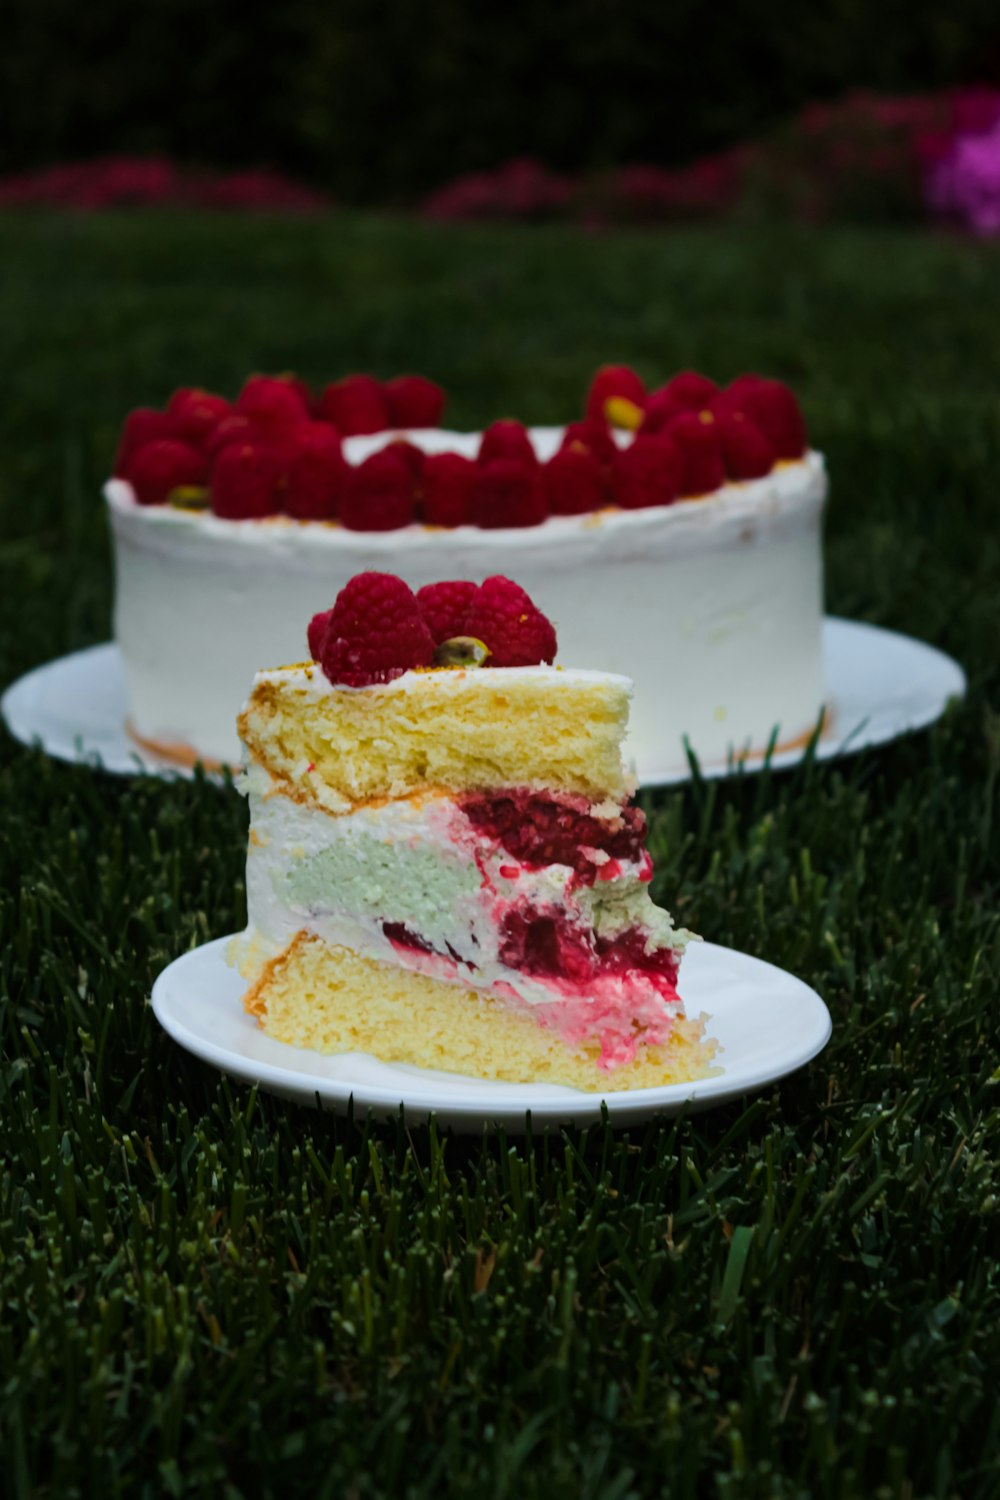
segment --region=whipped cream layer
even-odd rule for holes
[[[260,767],[252,767],[243,780],[252,806],[247,868],[248,927],[241,944],[243,968],[256,971],[304,931],[333,945],[470,988],[488,991],[517,1010],[529,1010],[537,1024],[555,1028],[570,1045],[599,1042],[603,1067],[613,1067],[634,1057],[637,1034],[650,1045],[665,1041],[675,1018],[684,1012],[673,982],[688,934],[674,929],[668,915],[653,904],[647,891],[652,866],[644,849],[631,860],[610,859],[599,849],[584,851],[577,869],[559,862],[532,868],[470,822],[458,800],[429,794],[360,809],[344,817],[283,796]],[[649,954],[661,953],[661,972],[542,972],[511,963],[503,933],[526,912],[554,918],[574,945],[610,944],[626,933]],[[617,805],[607,803],[589,810],[613,829],[621,814]]]
[[[367,569],[397,573],[414,588],[444,579],[506,574],[517,581],[557,626],[560,664],[629,675],[636,685],[626,757],[662,767],[685,765],[685,739],[704,761],[796,738],[814,728],[823,702],[821,519],[827,486],[822,456],[813,452],[759,480],[727,486],[710,496],[637,511],[610,509],[575,517],[553,517],[538,527],[494,530],[413,526],[385,533],[351,532],[335,524],[276,517],[261,522],[229,521],[204,513],[138,505],[127,483],[115,480],[105,486],[116,560],[115,632],[124,660],[132,726],[143,739],[169,747],[187,746],[207,760],[239,764],[235,721],[254,673],[265,662],[301,660],[309,616],[327,607],[352,575]],[[480,435],[421,430],[402,434],[426,451],[476,452]],[[350,439],[344,447],[354,463],[398,434]],[[563,428],[541,428],[530,433],[541,458],[557,450]]]

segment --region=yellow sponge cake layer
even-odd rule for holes
[[[458,792],[516,787],[579,794],[595,800],[627,797],[629,790],[619,751],[628,716],[629,680],[604,673],[548,668],[445,669],[411,672],[389,683],[354,689],[331,685],[317,665],[308,664],[259,673],[238,725],[251,760],[268,771],[276,787],[301,800],[317,801],[335,813],[372,800],[402,798],[428,787]]]
[[[557,1083],[591,1091],[607,1092],[687,1082],[710,1074],[714,1043],[702,1040],[702,1020],[677,1017],[665,1045],[641,1048],[632,1061],[607,1071],[598,1065],[599,1046],[568,1048],[558,1032],[538,1023],[535,1016],[513,1009],[484,992],[376,961],[302,932],[277,957],[267,962],[243,1002],[269,1036],[285,1043],[329,1054],[368,1053],[387,1061],[495,1080]]]

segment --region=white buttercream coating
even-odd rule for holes
[[[492,530],[413,526],[386,533],[353,532],[329,523],[301,523],[285,517],[246,523],[165,507],[138,507],[127,483],[112,480],[106,487],[116,558],[115,634],[123,654],[133,725],[146,739],[192,746],[208,759],[239,762],[235,722],[256,670],[264,664],[303,659],[307,619],[328,606],[351,576],[367,569],[399,573],[414,589],[438,580],[506,574],[520,583],[557,626],[560,664],[628,675],[636,682],[626,758],[660,766],[683,765],[685,736],[703,760],[723,759],[730,748],[765,748],[774,730],[783,741],[812,730],[823,702],[821,520],[827,485],[822,456],[812,453],[760,480],[727,486],[711,496],[663,507],[552,518],[535,528]],[[478,435],[423,431],[406,435],[426,451],[477,451]],[[381,434],[344,444],[353,463],[395,435]],[[556,450],[562,428],[531,430],[541,458]]]
[[[522,667],[441,669],[421,670],[404,673],[386,683],[372,684],[357,688],[331,682],[316,663],[301,662],[256,671],[252,684],[271,684],[288,688],[308,702],[315,702],[335,694],[356,692],[391,697],[416,693],[422,696],[431,693],[437,698],[453,694],[464,697],[469,692],[469,682],[476,679],[480,670],[489,672],[488,682],[501,682],[515,690],[520,684],[542,685],[549,694],[581,687],[603,687],[623,693],[630,700],[634,684],[623,675],[581,668],[570,669],[542,664]]]

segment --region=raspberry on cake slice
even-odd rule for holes
[[[365,1052],[392,1061],[482,1078],[552,1082],[600,1092],[690,1080],[711,1071],[713,1049],[700,1020],[687,1017],[676,984],[686,939],[648,895],[652,872],[642,811],[633,805],[621,754],[630,690],[629,680],[600,672],[554,669],[555,629],[510,578],[428,585],[416,596],[393,574],[358,574],[308,627],[312,663],[259,672],[240,722],[252,823],[247,866],[248,928],[231,955],[250,985],[243,1004],[271,1038],[328,1053]],[[483,665],[444,666],[477,634],[479,650],[460,658]]]

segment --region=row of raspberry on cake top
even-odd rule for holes
[[[526,428],[514,420],[497,421],[483,432],[476,459],[454,452],[427,453],[404,439],[394,439],[356,465],[344,459],[342,438],[381,431],[382,413],[392,415],[388,430],[434,426],[443,412],[444,392],[421,376],[405,376],[382,387],[370,376],[353,376],[327,387],[317,404],[297,377],[251,377],[233,405],[205,391],[176,391],[165,412],[135,410],[126,421],[115,465],[116,477],[128,480],[139,503],[209,510],[228,520],[259,520],[281,514],[303,521],[338,522],[350,530],[387,532],[417,522],[433,526],[528,527],[552,517],[584,514],[613,506],[629,510],[715,494],[724,484],[762,478],[779,462],[801,458],[808,440],[795,394],[780,382],[745,374],[723,389],[697,372],[683,372],[652,393],[627,366],[599,369],[588,392],[584,417],[566,427],[558,452],[541,463]]]

